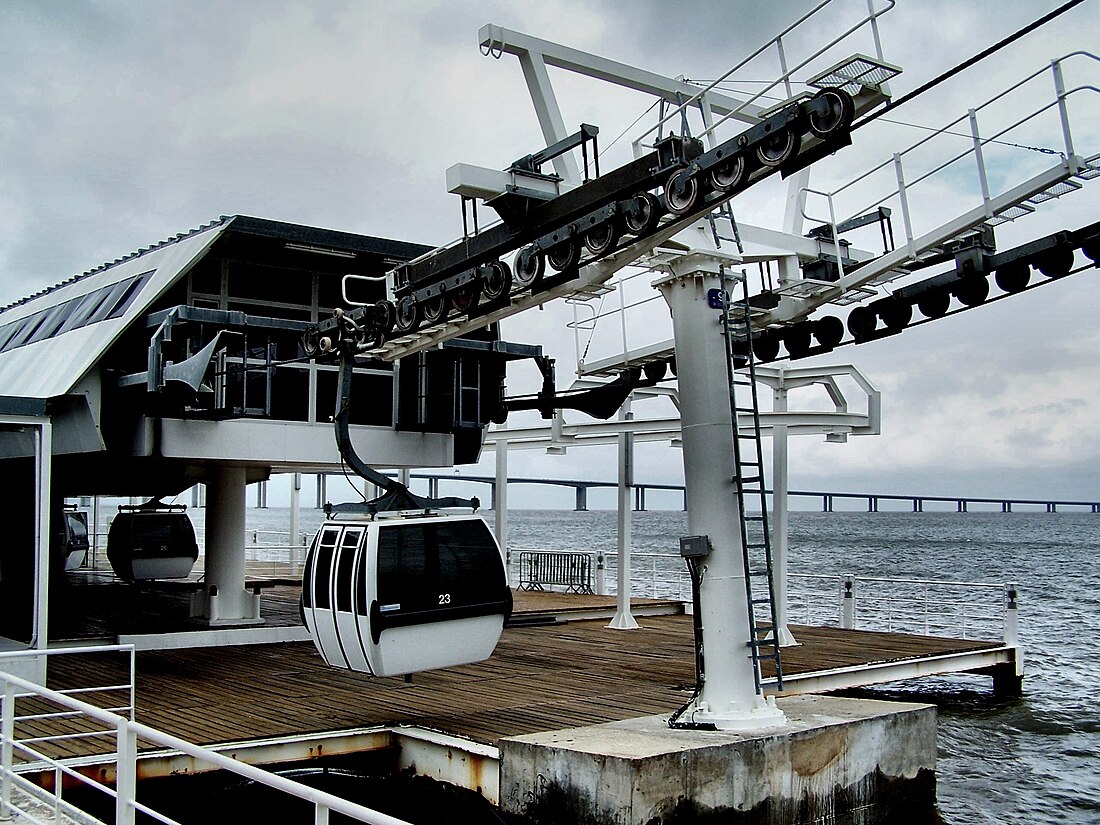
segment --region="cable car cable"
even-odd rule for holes
[[[895,108],[921,95],[1018,40],[1073,8],[1083,3],[1086,0],[1071,0],[1056,9],[1015,32],[968,59],[947,70],[936,77],[894,101],[888,101],[885,106],[868,115],[858,122],[852,125],[850,131],[853,132]]]

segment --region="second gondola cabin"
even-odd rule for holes
[[[380,676],[392,676],[477,662],[491,656],[513,605],[502,554],[486,523],[477,515],[425,515],[413,516],[333,519],[321,525],[307,556],[302,593],[302,618],[321,655],[329,665]]]

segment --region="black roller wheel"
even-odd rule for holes
[[[1081,247],[1082,252],[1091,260],[1095,263],[1100,261],[1100,237],[1094,237],[1085,241]]]
[[[960,302],[969,307],[978,306],[985,301],[989,293],[989,281],[981,275],[966,276],[959,281],[953,290],[954,295],[958,298]]]
[[[809,118],[809,126],[812,133],[819,138],[824,138],[847,129],[851,124],[854,113],[854,104],[851,96],[839,89],[829,88],[819,92],[814,96],[813,101],[824,101],[828,107],[827,113],[810,113]]]
[[[657,198],[648,192],[642,192],[633,196],[624,217],[625,225],[628,232],[639,237],[650,234],[657,228],[661,214],[660,204]]]
[[[1030,279],[1030,266],[1024,262],[1018,262],[999,268],[995,274],[995,281],[998,287],[1008,293],[1016,293],[1026,289]]]
[[[576,237],[570,237],[547,250],[546,261],[553,270],[560,272],[576,268],[580,259],[580,243]]]
[[[424,323],[430,326],[444,321],[451,307],[451,303],[450,296],[446,293],[440,293],[440,294],[427,299],[422,304],[422,314]]]
[[[756,148],[756,157],[761,164],[766,167],[778,167],[791,158],[795,152],[796,140],[794,133],[784,127],[763,140]]]
[[[734,189],[742,182],[746,166],[744,156],[739,154],[720,163],[711,170],[708,177],[710,185],[714,190],[725,193]]]
[[[844,323],[835,316],[825,316],[814,323],[813,332],[814,336],[820,345],[827,348],[833,348],[840,344],[844,334]]]
[[[778,338],[772,335],[765,335],[754,339],[752,343],[752,349],[756,360],[760,362],[768,362],[776,360],[779,354],[780,348],[780,342]]]
[[[401,334],[412,334],[419,328],[422,320],[422,312],[420,307],[411,295],[406,295],[397,302],[395,317],[395,330]]]
[[[701,199],[701,189],[697,178],[691,175],[687,169],[681,169],[671,175],[666,182],[664,189],[665,201],[669,211],[673,214],[679,216],[688,214],[697,207]]]
[[[492,302],[508,295],[510,291],[513,279],[511,269],[505,261],[495,261],[486,268],[482,288],[482,294],[487,301]]]
[[[584,235],[583,242],[591,254],[599,256],[611,251],[617,243],[621,232],[617,219],[612,219],[589,229]]]
[[[882,307],[879,313],[886,328],[892,331],[899,331],[903,329],[911,322],[913,313],[913,308],[911,304],[902,301],[894,300]]]
[[[1057,278],[1067,275],[1073,267],[1074,257],[1073,249],[1068,246],[1060,246],[1042,255],[1037,262],[1037,267],[1044,276],[1051,278]]]
[[[932,319],[943,317],[947,313],[950,306],[951,294],[948,290],[933,290],[926,293],[919,298],[916,305],[921,314],[927,318]]]
[[[866,307],[855,307],[847,318],[847,328],[857,342],[865,340],[874,333],[877,322],[877,317],[873,310]]]
[[[374,306],[374,312],[373,323],[375,332],[383,337],[387,336],[393,331],[395,322],[396,312],[395,305],[390,301],[385,300],[377,302]]]
[[[813,326],[809,323],[803,322],[788,329],[784,335],[784,345],[790,357],[795,359],[806,355],[812,344],[811,334]]]
[[[522,289],[527,289],[540,280],[545,270],[545,258],[536,245],[530,245],[518,251],[513,266],[513,278],[515,285]]]
[[[476,310],[482,294],[482,285],[480,280],[475,278],[474,280],[460,287],[456,288],[451,296],[451,302],[455,310],[461,313],[468,314]]]

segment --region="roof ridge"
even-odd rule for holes
[[[88,270],[78,275],[74,275],[52,286],[47,287],[29,296],[17,300],[7,305],[0,307],[0,313],[28,303],[78,281],[107,270],[121,264],[180,241],[230,221],[234,216],[221,215],[216,219],[182,233],[177,234],[146,247],[142,247],[135,251]]]

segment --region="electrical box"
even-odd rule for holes
[[[711,546],[709,540],[709,536],[703,535],[698,536],[685,536],[680,538],[680,554],[684,559],[703,558],[709,555],[711,551]]]

